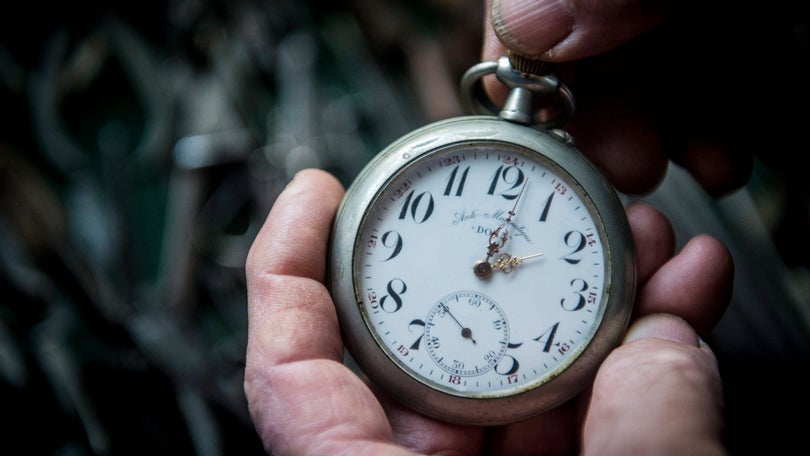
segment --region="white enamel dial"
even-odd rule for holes
[[[367,291],[366,317],[378,340],[398,362],[418,377],[448,391],[481,395],[500,395],[526,387],[562,367],[588,342],[601,316],[600,305],[605,287],[605,253],[589,207],[556,170],[513,147],[464,144],[449,149],[400,175],[378,199],[369,216],[360,238],[367,240],[357,259],[358,288]],[[543,253],[514,266],[508,274],[496,267],[487,278],[475,273],[475,262],[487,260],[492,265],[504,253],[518,258]],[[448,317],[448,307],[460,315],[466,328],[474,328],[486,349],[460,336],[461,328]],[[468,294],[468,290],[480,293],[476,299],[488,301],[482,309],[444,298]],[[492,331],[499,324],[504,332],[484,337],[483,331]],[[493,242],[499,250],[486,259]],[[442,343],[441,349],[431,349],[431,342]],[[440,301],[446,308],[436,310]],[[500,227],[497,237],[490,235]]]
[[[384,151],[352,185],[338,215],[332,238],[331,285],[347,346],[359,365],[377,383],[408,406],[449,421],[477,424],[503,423],[530,416],[562,402],[581,390],[625,329],[635,290],[634,256],[623,208],[611,189],[577,151],[547,134],[486,117],[442,122],[412,134]]]

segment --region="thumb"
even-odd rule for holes
[[[694,330],[682,318],[665,314],[654,314],[639,319],[629,329],[623,345],[613,352],[603,364],[594,382],[590,405],[585,419],[583,433],[583,454],[594,452],[601,454],[723,454],[722,435],[722,388],[715,357],[706,344],[701,341]]]
[[[494,60],[508,50],[533,58],[558,62],[574,60],[599,54],[615,48],[658,25],[669,15],[668,2],[631,2],[616,0],[487,0],[492,2],[486,30],[484,54],[485,60]]]

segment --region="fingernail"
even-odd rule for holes
[[[667,314],[655,314],[643,317],[634,322],[628,330],[625,336],[623,343],[628,343],[636,340],[648,338],[657,338],[675,341],[699,347],[702,341],[695,331],[686,321],[679,317]]]
[[[311,169],[303,169],[296,172],[292,177],[286,184],[283,191],[288,191],[295,190],[303,182],[307,180],[308,176],[312,171]]]
[[[494,0],[492,10],[492,20],[495,31],[502,43],[510,50],[521,54],[527,57],[539,57],[560,42],[571,33],[574,22],[574,16],[564,0]]]

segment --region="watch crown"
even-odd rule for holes
[[[550,134],[566,144],[571,146],[575,146],[575,142],[572,135],[566,131],[561,129],[556,128],[546,131]]]
[[[550,63],[539,59],[534,59],[509,51],[508,50],[507,56],[511,65],[512,65],[513,69],[521,73],[540,76],[550,73]]]

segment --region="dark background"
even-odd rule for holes
[[[299,168],[315,166],[331,170],[347,185],[371,156],[398,136],[426,122],[462,114],[456,93],[461,74],[480,58],[483,3],[457,0],[387,1],[255,1],[175,0],[152,2],[30,2],[3,6],[0,15],[0,342],[0,454],[84,455],[131,454],[263,454],[249,419],[242,390],[246,328],[244,261],[248,247],[279,191]],[[745,189],[717,200],[704,193],[674,163],[666,182],[647,198],[672,217],[680,243],[699,232],[708,232],[728,243],[738,270],[733,303],[710,342],[717,353],[725,382],[728,446],[733,454],[780,453],[803,447],[807,405],[810,304],[808,168],[792,161],[807,154],[807,64],[810,46],[806,6],[777,1],[764,10],[729,9],[721,2],[702,7],[687,34],[658,38],[655,47],[628,47],[653,56],[645,67],[607,76],[604,83],[671,87],[669,102],[685,93],[700,95],[698,104],[666,105],[670,130],[690,125],[735,133],[734,145],[756,156],[753,178]],[[700,31],[713,33],[711,42],[698,41]]]

